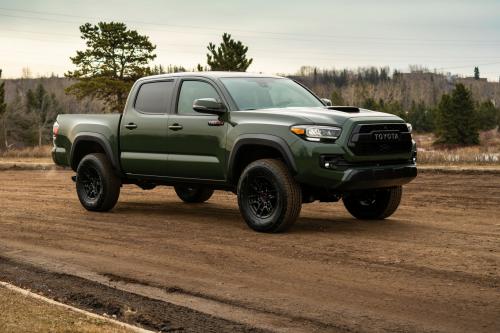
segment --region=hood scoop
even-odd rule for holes
[[[331,110],[333,110],[350,113],[356,113],[360,112],[360,109],[358,107],[350,106],[328,106],[327,108]]]

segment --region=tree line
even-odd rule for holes
[[[25,87],[25,81],[16,82],[16,88],[7,104],[5,90],[5,82],[0,80],[0,120],[2,127],[0,149],[7,149],[14,145],[41,145],[50,142],[50,128],[57,114],[67,112],[122,112],[131,85],[139,78],[148,75],[187,71],[183,66],[171,65],[166,67],[149,64],[156,58],[155,47],[148,37],[128,28],[123,22],[101,22],[95,25],[87,23],[80,27],[81,38],[85,41],[86,49],[77,51],[71,59],[76,69],[65,73],[65,79],[51,78],[55,80],[62,80],[63,84],[46,88],[47,84],[55,81],[41,79],[33,86]],[[500,95],[499,87],[484,89],[486,82],[479,82],[479,69],[474,67],[474,79],[478,82],[461,82],[456,78],[430,72],[424,68],[413,66],[410,73],[391,72],[389,68],[370,67],[354,69],[322,69],[304,66],[297,73],[287,76],[309,86],[321,97],[330,97],[334,105],[357,105],[370,109],[395,114],[413,124],[415,130],[422,132],[435,132],[438,137],[437,144],[478,144],[478,131],[498,128],[500,123],[499,110],[495,104]],[[233,39],[230,34],[224,33],[220,45],[211,43],[207,46],[206,65],[199,64],[193,71],[211,70],[232,71],[246,71],[254,60],[247,57],[248,47],[241,42]]]

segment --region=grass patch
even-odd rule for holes
[[[4,151],[0,151],[0,157],[13,159],[18,158],[51,158],[51,153],[52,145],[46,145],[39,147],[39,146],[20,148],[11,149]]]
[[[480,144],[475,146],[461,147],[450,147],[438,146],[432,145],[436,137],[432,134],[413,134],[414,138],[417,143],[418,153],[418,160],[419,164],[438,165],[477,165],[500,166],[500,133],[496,130],[482,132],[480,135]]]
[[[107,321],[89,317],[79,313],[24,295],[0,286],[0,332],[6,333],[29,332],[47,332],[58,333],[69,332],[92,333],[110,332],[117,333],[129,333],[133,331],[112,324]]]

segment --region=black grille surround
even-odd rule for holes
[[[412,149],[412,138],[407,126],[405,123],[385,123],[381,124],[357,124],[351,133],[348,144],[349,149],[356,155],[362,156],[367,155],[387,155],[403,153],[410,153]],[[397,133],[398,140],[385,140],[377,141],[375,138],[375,134],[391,134],[393,133]]]

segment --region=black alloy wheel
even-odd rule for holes
[[[106,155],[101,153],[94,153],[85,156],[80,162],[77,169],[76,186],[77,195],[83,207],[90,211],[108,211],[114,207],[118,199],[120,193],[121,181],[113,169]]]
[[[281,160],[273,159],[262,159],[250,163],[244,170],[239,179],[237,188],[238,200],[240,211],[248,226],[256,231],[263,232],[281,232],[287,230],[297,219],[300,213],[302,202],[302,192],[300,186],[295,180],[287,167]]]

